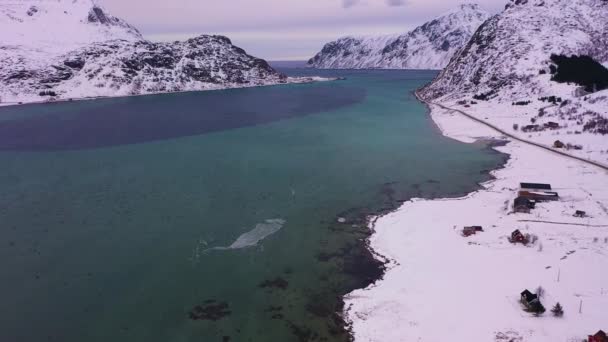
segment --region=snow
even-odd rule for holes
[[[352,323],[355,341],[499,341],[502,333],[516,341],[578,341],[608,326],[608,171],[517,141],[510,141],[507,145],[496,149],[511,155],[505,168],[492,172],[496,180],[484,184],[482,189],[462,198],[429,200],[415,199],[406,203],[396,212],[377,219],[370,242],[371,248],[390,260],[390,267],[383,280],[368,288],[354,291],[346,297],[347,317]],[[455,113],[432,106],[432,116],[447,136],[467,142],[483,138],[505,138],[489,128]],[[531,214],[512,214],[511,204],[517,193],[519,182],[549,182],[560,195],[560,201],[539,203]],[[525,289],[533,291],[541,285],[546,293],[541,299],[548,311],[539,318],[524,312],[519,301],[519,293]],[[513,245],[506,238],[516,229],[538,236],[538,242],[532,246]],[[465,239],[460,233],[463,226],[482,225],[485,231]],[[558,300],[563,306],[566,314],[561,318],[553,317],[549,311]],[[576,210],[585,210],[590,218],[576,218],[572,216]],[[567,224],[552,224],[535,221],[558,222]],[[484,109],[476,111],[477,115],[486,113]]]
[[[322,51],[315,56],[308,62],[309,66],[317,68],[352,69],[377,68],[390,69],[441,69],[447,65],[453,55],[465,44],[482,22],[488,18],[489,14],[481,9],[478,5],[465,4],[432,20],[409,32],[399,35],[388,35],[372,37],[344,37],[325,45]]]
[[[535,342],[580,341],[601,329],[608,330],[608,163],[608,138],[585,127],[595,118],[608,118],[608,90],[577,97],[578,86],[553,82],[550,75],[538,72],[548,69],[551,53],[587,55],[604,64],[608,61],[608,2],[600,0],[532,0],[509,4],[504,12],[483,24],[470,41],[433,83],[417,93],[430,103],[432,118],[445,135],[466,143],[490,139],[506,140],[509,144],[495,148],[511,156],[504,168],[491,172],[495,179],[482,185],[481,189],[461,198],[428,200],[414,199],[404,204],[397,212],[376,219],[369,247],[389,260],[390,266],[383,279],[368,288],[354,291],[345,298],[347,319],[351,322],[356,342],[381,341],[524,341]],[[560,196],[559,201],[538,203],[530,214],[512,213],[512,206],[521,182],[549,183]],[[525,312],[519,302],[519,294],[526,289],[534,292],[541,285],[546,294],[540,299],[548,311],[539,318]],[[539,238],[533,245],[511,244],[507,238],[516,229]],[[523,133],[521,127],[535,123],[542,126],[550,121],[558,123],[560,128]],[[484,231],[467,238],[460,234],[464,226],[483,225]],[[565,316],[553,317],[550,310],[558,301],[564,306]],[[556,140],[582,149],[552,148]],[[561,97],[563,101],[553,104],[539,99],[548,96]],[[475,94],[490,94],[488,101],[472,100]],[[585,211],[589,217],[577,218],[572,215],[578,210]],[[531,101],[526,105],[513,105],[520,101]]]

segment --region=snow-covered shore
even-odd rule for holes
[[[309,83],[335,81],[340,79],[315,76],[311,77],[287,77],[283,82],[271,82],[263,84],[251,85],[226,85],[214,87],[210,87],[206,89],[187,90],[166,92],[154,92],[131,95],[123,94],[117,94],[113,96],[83,96],[65,99],[50,99],[43,101],[38,100],[36,97],[26,97],[19,99],[23,101],[0,102],[0,107],[15,106],[29,104],[39,104],[65,102],[90,100],[114,98],[136,97],[143,96],[166,94],[195,92],[223,90],[262,87],[292,84],[304,84]]]
[[[496,149],[511,156],[505,167],[491,172],[496,179],[483,185],[483,189],[461,198],[428,200],[414,199],[406,203],[397,211],[377,219],[369,246],[391,262],[383,279],[368,288],[354,291],[345,298],[347,320],[351,322],[356,342],[379,341],[389,342],[404,341],[580,341],[601,329],[608,330],[608,172],[602,168],[569,158],[523,142],[508,139],[510,143]],[[501,133],[459,114],[431,105],[431,116],[445,135],[464,142],[490,138],[503,139]],[[560,201],[541,203],[530,214],[510,213],[520,182],[550,183],[560,195]],[[519,301],[521,292],[526,289],[534,292],[540,285],[546,291],[541,300],[548,311],[538,318],[524,311]],[[487,119],[487,111],[493,111],[489,121],[501,127],[499,108],[489,105],[463,109],[482,120]],[[538,242],[531,246],[513,245],[507,238],[516,229],[538,236]],[[596,150],[586,156],[601,162],[608,142],[597,137],[593,140]],[[485,231],[466,238],[460,234],[463,226],[482,225]],[[557,301],[563,305],[565,313],[561,318],[553,317],[550,310]],[[573,218],[575,210],[587,211],[588,218]],[[552,138],[537,136],[539,143]]]

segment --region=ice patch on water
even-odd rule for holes
[[[264,239],[268,236],[273,234],[280,230],[284,225],[286,221],[282,219],[269,219],[262,223],[258,223],[255,228],[239,236],[230,246],[224,247],[216,247],[204,250],[205,252],[215,250],[225,250],[240,249],[257,245],[260,241]]]

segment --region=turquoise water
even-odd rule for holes
[[[378,275],[378,265],[370,260],[361,242],[368,234],[364,226],[365,215],[389,210],[411,196],[444,196],[465,193],[489,177],[484,171],[501,165],[503,157],[481,144],[464,144],[442,137],[412,92],[436,75],[421,71],[312,71],[288,68],[288,74],[323,74],[347,77],[345,81],[199,93],[190,93],[7,108],[0,108],[0,236],[1,297],[0,341],[345,341],[347,337],[335,312],[340,308],[340,295],[367,284]],[[255,242],[251,247],[212,250],[208,248],[247,245]]]

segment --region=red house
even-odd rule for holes
[[[589,335],[588,338],[588,342],[608,342],[608,337],[606,333],[604,331],[600,330],[594,335]]]
[[[514,230],[516,231],[513,231],[509,240],[512,243],[521,243],[525,245],[529,242],[527,237],[518,230]]]

